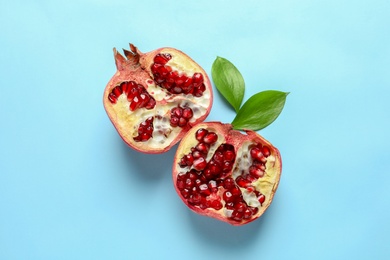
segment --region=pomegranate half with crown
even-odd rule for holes
[[[199,214],[207,216],[235,225],[241,225],[246,224],[260,217],[270,205],[280,181],[282,166],[281,156],[278,149],[256,132],[270,124],[277,118],[283,107],[288,93],[270,90],[257,93],[250,98],[241,106],[244,89],[243,81],[237,69],[227,60],[218,57],[213,66],[213,80],[219,91],[236,110],[237,114],[231,124],[227,124],[219,122],[202,122],[191,129],[182,139],[176,153],[173,166],[173,178],[174,186],[180,198],[190,209]]]
[[[104,107],[108,116],[119,134],[126,144],[138,151],[146,153],[162,153],[167,151],[180,140],[183,135],[193,126],[200,122],[203,122],[208,115],[212,106],[213,96],[210,80],[204,70],[186,54],[174,48],[160,48],[147,53],[140,52],[134,45],[130,44],[130,50],[124,50],[124,57],[114,47],[114,55],[117,71],[108,83],[105,89],[103,99]]]

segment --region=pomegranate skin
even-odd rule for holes
[[[130,147],[137,151],[150,154],[162,153],[166,152],[172,148],[192,126],[204,121],[210,112],[213,99],[212,86],[206,72],[194,61],[187,55],[181,51],[169,47],[161,48],[145,53],[140,52],[134,45],[130,44],[130,50],[124,50],[124,56],[114,48],[114,57],[117,70],[106,86],[103,96],[103,102],[106,113],[123,141]],[[186,75],[189,79],[192,73],[202,74],[202,84],[197,93],[173,93],[156,83],[156,75],[152,71],[152,65],[155,64],[156,55],[169,55],[169,60],[166,66],[173,71],[177,70],[179,75]],[[129,91],[125,85],[131,85],[133,82],[139,85],[142,90],[141,95],[149,100],[154,100],[154,103],[140,105],[131,103],[135,101],[135,97],[131,101],[128,93],[127,100],[124,88]],[[185,122],[180,122],[180,126],[170,124],[171,110],[176,107],[187,110],[190,109],[191,118],[186,118]],[[151,135],[143,139],[141,129],[142,122],[148,122],[147,118],[153,118],[151,126],[153,130]]]
[[[278,150],[268,141],[254,131],[248,130],[243,133],[233,129],[231,124],[225,124],[218,122],[203,122],[192,128],[183,138],[177,150],[174,161],[172,175],[175,189],[180,198],[189,209],[198,214],[220,220],[235,226],[243,225],[251,222],[260,217],[269,208],[280,181],[282,166],[281,156]],[[216,143],[210,146],[209,153],[206,158],[209,166],[212,163],[220,147],[233,146],[236,157],[234,161],[234,165],[230,171],[222,173],[221,175],[210,178],[204,178],[207,167],[202,171],[194,171],[192,166],[187,166],[183,167],[183,158],[188,158],[188,154],[191,153],[199,142],[196,138],[196,134],[199,129],[205,129],[218,135],[218,139]],[[207,206],[208,204],[203,203],[198,204],[191,199],[199,191],[199,187],[195,188],[189,188],[191,193],[183,192],[183,185],[181,179],[186,180],[184,176],[191,176],[189,172],[198,173],[198,179],[203,180],[201,188],[205,187],[203,184],[209,182],[218,183],[218,190],[214,189],[209,196],[203,196],[203,200],[212,204],[214,200],[222,204],[221,208],[217,207]],[[259,161],[250,157],[251,150],[257,151],[256,145],[263,147],[263,154],[267,155],[264,165]],[[254,177],[249,174],[249,170],[250,164],[255,165],[261,165],[266,168],[263,176],[259,177]],[[227,201],[232,193],[237,193],[237,187],[241,192],[240,198],[236,201],[234,206],[231,206],[231,202]],[[244,208],[252,209],[247,217],[242,217]],[[228,156],[230,158],[233,151],[230,151]],[[248,161],[243,158],[251,158]],[[230,194],[226,195],[227,190]],[[225,181],[229,178],[229,182]],[[254,197],[258,202],[254,201]]]

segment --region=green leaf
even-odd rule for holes
[[[245,90],[245,85],[244,80],[241,74],[235,66],[231,62],[226,59],[221,57],[217,57],[212,66],[212,78],[215,85],[218,90],[227,101],[232,105],[237,113],[240,108]]]
[[[242,130],[246,129],[255,131],[260,130],[266,127],[276,120],[283,108],[285,103],[286,97],[289,93],[279,91],[269,90],[267,91],[259,92],[247,100],[238,112],[232,123],[234,129],[238,130]]]

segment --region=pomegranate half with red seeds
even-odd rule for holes
[[[124,57],[114,47],[114,54],[117,71],[106,86],[103,99],[104,107],[110,119],[121,137],[128,145],[136,150],[146,153],[160,153],[168,151],[173,145],[177,143],[186,132],[199,122],[203,122],[208,115],[212,105],[213,95],[210,81],[204,70],[188,56],[182,52],[173,48],[162,48],[146,53],[140,52],[134,45],[130,44],[130,50],[124,50]]]
[[[175,189],[185,204],[191,209],[197,213],[224,221],[234,225],[242,225],[250,222],[261,216],[270,205],[280,180],[282,165],[280,154],[277,148],[254,131],[248,130],[244,132],[233,129],[231,124],[223,124],[219,122],[204,122],[191,129],[183,138],[176,152],[173,169],[173,177]]]

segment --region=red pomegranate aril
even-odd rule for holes
[[[225,204],[225,208],[229,210],[233,210],[234,208],[234,203],[232,202],[226,202]]]
[[[237,202],[234,206],[235,210],[239,212],[244,212],[247,208],[247,206],[245,202]]]
[[[196,148],[196,150],[204,154],[207,154],[209,150],[209,146],[207,144],[203,143],[199,143],[195,148]]]
[[[259,204],[263,204],[265,200],[265,197],[262,193],[258,198],[258,201],[261,203]]]
[[[179,122],[179,118],[177,117],[171,117],[170,121],[170,125],[174,127],[178,126]]]
[[[209,189],[213,192],[215,192],[219,189],[217,189],[217,184],[215,180],[210,180],[208,185]]]
[[[241,197],[242,195],[242,194],[239,188],[235,186],[236,187],[231,188],[230,191],[233,197],[236,198]]]
[[[235,181],[236,181],[237,185],[244,188],[248,187],[250,185],[250,181],[247,180],[242,177],[243,176],[238,176]]]
[[[266,146],[263,146],[262,148],[262,152],[265,157],[269,157],[271,153],[270,150],[270,148]]]
[[[247,207],[243,213],[243,218],[245,219],[249,219],[253,214],[251,209]]]
[[[195,133],[196,141],[197,139],[200,143],[202,141],[205,136],[208,132],[208,130],[201,128]]]
[[[201,184],[199,187],[200,192],[202,195],[206,195],[207,196],[211,194],[210,190],[208,189],[208,185],[206,184]]]
[[[235,187],[235,183],[233,179],[232,178],[228,178],[224,180],[223,183],[223,187],[226,189],[230,189],[234,187]]]
[[[112,91],[115,95],[117,97],[119,97],[123,92],[122,88],[120,86],[116,86]]]
[[[154,58],[154,63],[155,63],[159,64],[164,65],[171,59],[171,55],[167,54],[157,54]]]
[[[218,210],[222,209],[223,205],[222,204],[219,200],[213,200],[212,202],[211,200],[210,206],[215,209]]]
[[[207,164],[206,160],[202,157],[199,158],[195,160],[194,159],[193,166],[194,168],[199,171],[204,169],[207,165]]]
[[[117,102],[117,97],[114,95],[116,94],[110,93],[108,96],[109,101],[114,104]]]
[[[183,109],[183,113],[182,116],[186,119],[188,120],[192,118],[193,116],[193,112],[191,108],[187,107]]]
[[[256,167],[252,165],[253,166],[250,166],[249,170],[249,174],[254,177],[257,178],[263,177],[264,173],[264,171],[259,168]]]
[[[189,202],[193,204],[199,204],[201,202],[202,198],[200,194],[196,193],[192,194],[191,194],[189,198]]]
[[[203,141],[204,143],[208,144],[212,144],[216,142],[218,138],[218,135],[212,132],[211,132],[209,133],[208,133],[204,136]]]
[[[252,148],[250,153],[252,158],[259,161],[264,162],[266,162],[266,160],[261,150],[261,148],[255,147],[253,148]]]
[[[194,87],[197,87],[203,83],[203,75],[200,73],[194,73],[192,77],[192,82],[193,80]]]
[[[233,194],[229,191],[225,191],[223,194],[223,199],[227,202],[232,202],[234,198]]]
[[[138,136],[134,137],[134,140],[137,142],[143,142],[148,140],[152,137],[153,131],[153,122],[154,118],[152,117],[150,117],[147,119],[139,125],[138,130]]]
[[[181,190],[185,188],[185,182],[182,180],[177,180],[177,187]]]
[[[182,118],[179,118],[178,126],[181,127],[183,127],[187,125],[187,120],[185,118],[181,117]]]
[[[231,219],[232,219],[236,221],[241,221],[244,215],[243,213],[235,210],[232,212]]]

